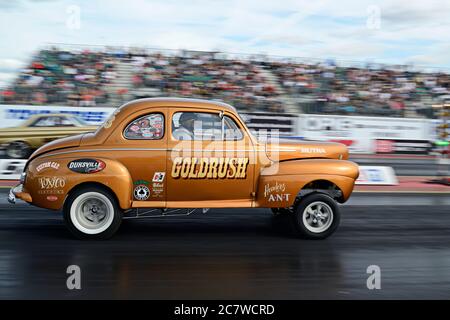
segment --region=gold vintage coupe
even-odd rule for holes
[[[334,143],[297,141],[283,142],[268,141],[264,144],[257,141],[232,106],[220,102],[189,99],[155,98],[132,101],[122,106],[94,133],[82,134],[54,141],[36,150],[27,162],[20,183],[10,191],[9,201],[13,203],[18,198],[39,207],[63,211],[66,223],[70,231],[79,238],[102,239],[111,237],[118,229],[123,218],[139,218],[171,215],[182,208],[188,208],[187,215],[195,208],[271,208],[274,212],[291,215],[299,236],[314,239],[322,239],[332,234],[338,226],[340,214],[337,204],[345,202],[350,196],[359,173],[357,164],[348,161],[348,151],[345,145]]]

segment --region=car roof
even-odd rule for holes
[[[130,111],[127,109],[142,109],[138,107],[141,106],[142,108],[161,107],[193,107],[206,110],[211,109],[227,110],[237,114],[237,110],[232,106],[223,102],[211,100],[196,99],[186,98],[162,97],[157,98],[145,98],[133,100],[125,104],[120,107],[121,111]]]

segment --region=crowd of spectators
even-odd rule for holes
[[[433,117],[431,105],[450,98],[450,75],[446,73],[422,73],[400,68],[374,66],[356,67],[342,67],[333,62],[309,63],[278,62],[268,59],[259,60],[228,58],[219,53],[209,52],[182,52],[175,54],[149,53],[144,50],[100,51],[68,51],[55,49],[41,50],[28,67],[22,70],[12,85],[1,92],[1,103],[22,104],[53,104],[77,106],[111,106],[111,93],[128,98],[147,96],[179,96],[222,100],[235,106],[238,110],[282,112],[286,111],[286,100],[295,105],[300,112],[392,116],[408,116],[415,115]],[[128,64],[131,71],[127,86],[111,89],[111,85],[118,76],[116,66],[118,61]]]
[[[291,96],[296,97],[303,108],[303,112],[366,115],[395,116],[406,116],[408,110],[424,116],[431,116],[431,104],[442,102],[450,96],[450,76],[446,73],[423,73],[407,71],[403,68],[381,68],[377,66],[367,66],[363,68],[345,67],[340,67],[331,62],[325,63],[267,63],[266,67],[276,74],[282,86]]]
[[[102,104],[108,102],[108,95],[104,87],[116,77],[113,61],[114,57],[106,53],[85,51],[77,52],[71,52],[52,49],[50,50],[43,50],[34,58],[29,66],[21,71],[12,86],[2,92],[3,103],[26,104],[34,104],[38,105],[47,104],[56,104],[76,106],[94,106],[98,104]]]
[[[200,53],[175,56],[167,56],[160,54],[148,54],[134,55],[131,60],[134,67],[133,88],[156,88],[167,96],[180,96],[222,100],[232,104],[239,109],[244,109],[250,111],[268,111],[279,112],[283,111],[276,88],[265,78],[261,68],[253,62],[249,61],[218,58],[215,53]]]

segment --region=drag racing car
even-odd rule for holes
[[[350,196],[359,173],[358,166],[349,160],[346,146],[338,143],[322,142],[275,141],[273,137],[261,143],[250,132],[234,108],[225,103],[192,99],[168,98],[146,98],[126,103],[115,111],[106,122],[95,131],[55,140],[41,147],[33,153],[27,162],[19,184],[10,190],[9,201],[14,204],[17,198],[39,207],[62,211],[67,228],[77,237],[84,239],[107,239],[119,229],[122,219],[168,216],[182,212],[189,214],[196,208],[271,208],[275,214],[289,215],[299,236],[312,239],[324,239],[336,230],[340,220],[339,203],[345,202]]]
[[[12,128],[6,128],[0,129],[0,147],[5,150],[6,155],[10,158],[15,159],[25,159],[35,150],[39,147],[53,140],[67,136],[95,130],[98,126],[93,126],[85,123],[82,119],[72,114],[35,114],[23,122],[20,126]]]

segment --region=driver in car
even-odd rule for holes
[[[194,124],[197,119],[196,114],[191,112],[182,113],[179,119],[180,126],[175,130],[174,130],[172,134],[175,139],[180,140],[194,140]]]

